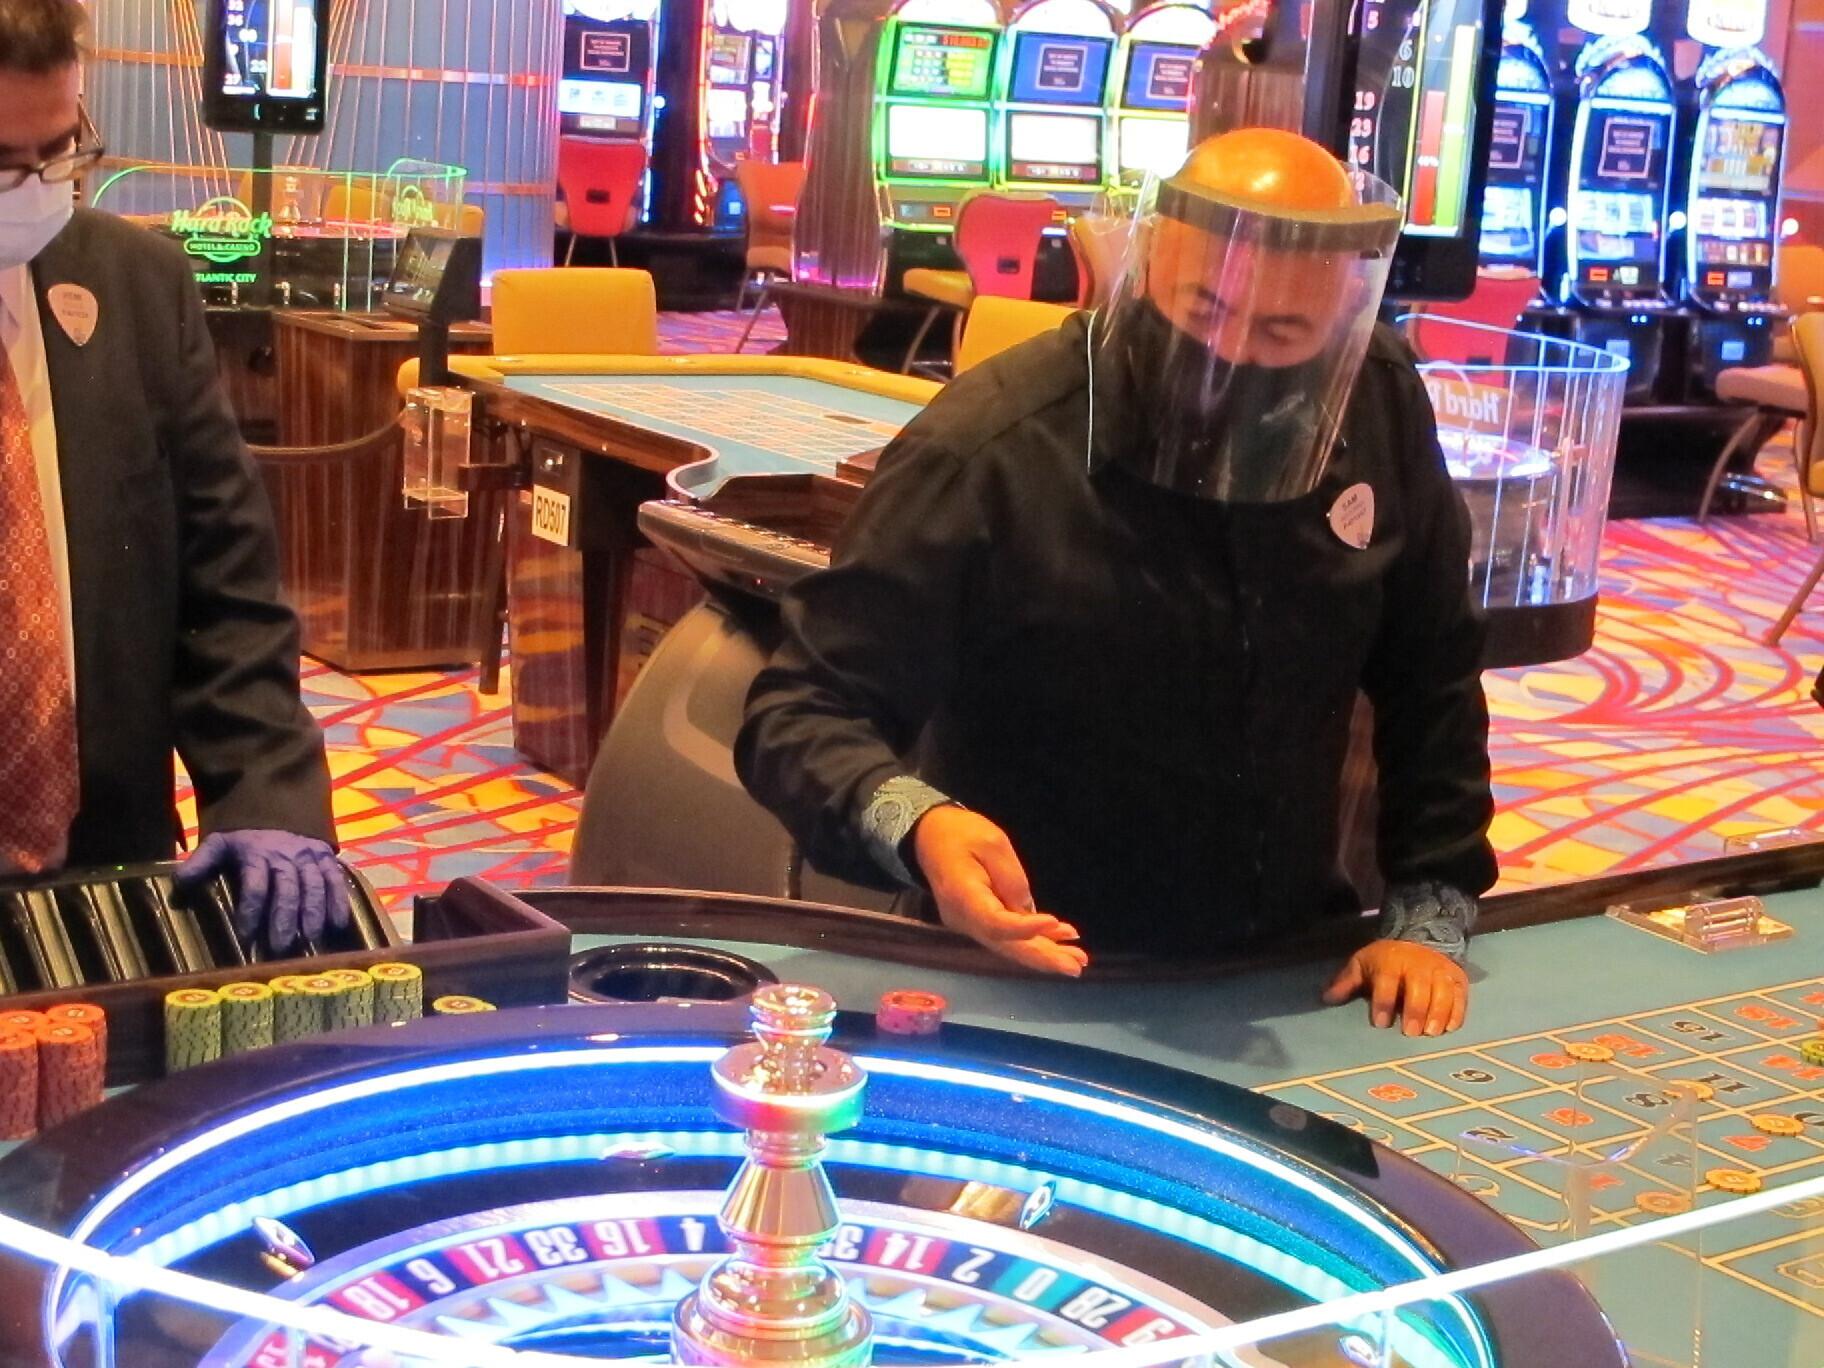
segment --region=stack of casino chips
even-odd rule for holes
[[[384,963],[373,965],[368,972],[374,984],[373,1017],[376,1024],[392,1024],[419,1019],[423,1014],[423,984],[421,971],[415,965],[404,963]]]
[[[223,1051],[222,998],[215,990],[189,987],[167,993],[164,1000],[165,1058],[167,1074],[219,1058]]]
[[[273,1045],[275,1037],[275,993],[269,985],[255,981],[226,984],[218,991],[221,1001],[223,1056],[230,1056]]]
[[[326,1002],[326,1025],[331,1031],[373,1025],[375,1006],[375,981],[368,972],[356,969],[336,969],[321,976],[334,986]]]
[[[12,1011],[0,1014],[0,1130],[0,1138],[23,1138],[36,1130],[53,1126],[100,1102],[103,1094],[106,1063],[106,1018],[101,1009],[87,1004],[59,1004],[46,1012]]]

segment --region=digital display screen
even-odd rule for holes
[[[1692,218],[1693,229],[1699,236],[1730,240],[1730,245],[1753,239],[1764,240],[1769,238],[1769,208],[1766,200],[1713,197],[1700,197],[1695,201]],[[1716,259],[1732,261],[1747,259],[1737,255],[1725,253]]]
[[[1385,180],[1401,192],[1405,213],[1404,233],[1421,237],[1462,238],[1471,225],[1471,195],[1479,168],[1473,165],[1483,38],[1483,11],[1477,0],[1431,0],[1404,13],[1384,0],[1368,0],[1349,145],[1352,164]]]
[[[558,105],[564,131],[637,135],[643,132],[651,51],[651,25],[634,19],[603,22],[574,12],[565,15],[563,65],[558,90]]]
[[[1192,89],[1197,52],[1179,44],[1133,43],[1130,51],[1122,98],[1123,106],[1130,109],[1182,113],[1187,111]]]
[[[886,112],[886,138],[888,175],[914,179],[986,180],[989,144],[988,111],[982,108],[902,105],[889,105]]]
[[[212,26],[206,61],[207,120],[216,127],[321,129],[329,20],[325,0],[213,0],[210,11]]]
[[[318,96],[316,51],[320,23],[316,0],[222,0],[224,58],[221,93],[236,96],[257,96],[301,100]]]
[[[1655,288],[1659,285],[1660,227],[1657,196],[1647,194],[1605,191],[1585,191],[1573,197],[1572,209],[1579,282],[1605,288]]]
[[[411,233],[400,249],[384,294],[384,303],[392,309],[410,312],[426,312],[432,305],[449,263],[455,244],[452,237],[433,237],[420,233]]]
[[[1090,37],[1072,37],[1035,33],[1016,34],[1009,99],[1015,102],[1091,106],[1100,106],[1113,40]]]
[[[1535,117],[1544,114],[1537,107],[1503,102],[1493,110],[1488,163],[1491,171],[1522,171],[1527,167],[1529,144],[1532,140]]]
[[[1531,262],[1536,258],[1538,249],[1537,235],[1538,221],[1535,192],[1531,188],[1514,185],[1499,185],[1491,183],[1485,189],[1481,228],[1480,255],[1487,260]]]
[[[971,99],[987,99],[992,72],[995,35],[992,31],[929,25],[901,24],[897,29],[888,93],[895,95]]]
[[[750,55],[753,47],[751,37],[743,32],[716,32],[711,39],[708,64],[710,82],[714,85],[746,85],[750,79]]]
[[[1093,184],[1101,180],[1101,145],[1102,119],[1094,115],[1015,112],[1008,116],[1008,156],[1010,176],[1014,180]]]
[[[1130,118],[1121,120],[1119,126],[1119,154],[1121,170],[1165,178],[1175,174],[1183,164],[1189,152],[1189,119],[1146,119]]]
[[[1625,181],[1645,180],[1651,175],[1660,141],[1661,125],[1659,120],[1649,117],[1634,117],[1612,114],[1604,119],[1600,127],[1595,176],[1606,180]]]
[[[748,90],[744,87],[739,88],[713,87],[705,92],[704,114],[708,137],[718,141],[741,141],[746,138],[749,118]]]
[[[1713,115],[1706,122],[1698,181],[1701,188],[1742,191],[1772,197],[1779,165],[1783,130],[1781,125],[1764,121]]]

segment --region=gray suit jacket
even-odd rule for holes
[[[279,598],[276,550],[269,501],[220,388],[201,303],[183,254],[173,245],[108,214],[83,209],[32,264],[53,397],[71,568],[82,804],[71,832],[71,866],[169,858],[176,846],[173,751],[181,755],[196,787],[203,830],[276,828],[334,840],[321,733],[299,700],[297,620]],[[65,282],[92,292],[99,314],[92,338],[79,347],[56,320],[47,292]]]

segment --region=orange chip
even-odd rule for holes
[[[1794,1137],[1804,1134],[1805,1124],[1795,1117],[1774,1113],[1752,1114],[1748,1119],[1754,1129],[1766,1135],[1780,1137]]]
[[[1659,1190],[1642,1191],[1635,1200],[1638,1209],[1653,1215],[1673,1215],[1689,1210],[1691,1206],[1691,1199],[1683,1193]]]
[[[1589,1042],[1574,1042],[1565,1046],[1564,1052],[1574,1059],[1586,1063],[1607,1063],[1615,1059],[1614,1051],[1609,1047]]]

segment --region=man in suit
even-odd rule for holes
[[[205,840],[183,871],[191,879],[225,868],[238,877],[237,921],[244,936],[265,928],[276,949],[348,918],[346,888],[334,860],[328,775],[320,732],[300,701],[296,618],[279,600],[272,515],[219,384],[202,308],[183,254],[154,236],[101,212],[73,208],[73,178],[100,157],[100,142],[79,105],[81,9],[73,0],[0,0],[0,729],[0,879],[78,866],[170,858],[176,846],[173,751],[181,755],[194,784]]]

